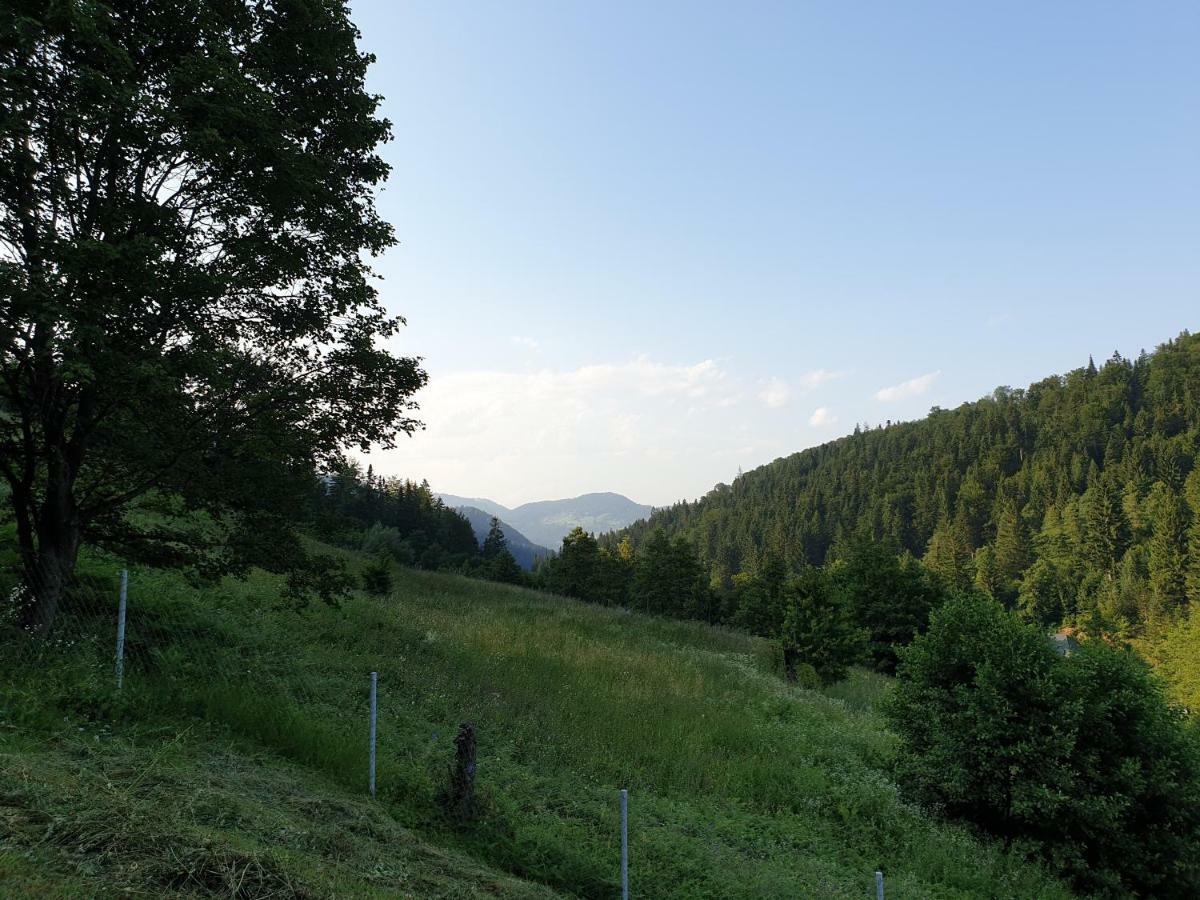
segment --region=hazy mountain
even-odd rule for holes
[[[541,546],[556,549],[561,545],[562,538],[576,526],[597,534],[623,528],[649,516],[654,507],[637,503],[622,495],[610,492],[587,494],[568,499],[539,501],[524,504],[512,509],[484,498],[467,498],[446,494],[437,494],[449,507],[473,507],[510,524],[531,541]]]
[[[457,509],[464,507],[470,507],[501,519],[506,520],[513,510],[485,498],[476,498],[464,497],[442,493],[438,493],[434,496],[441,499],[446,506]]]
[[[521,567],[527,570],[532,570],[535,560],[549,555],[550,550],[531,541],[517,529],[501,519],[500,524],[510,552]],[[490,523],[493,516],[500,517],[495,513],[470,505],[452,505],[449,498],[442,496],[443,502],[452,507],[470,523],[477,540],[482,545],[490,529]]]

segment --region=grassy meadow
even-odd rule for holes
[[[876,710],[887,680],[862,671],[821,692],[782,682],[770,643],[728,630],[653,618],[449,575],[399,570],[389,597],[354,596],[336,608],[317,603],[299,611],[280,606],[278,581],[263,574],[206,588],[191,587],[174,573],[140,569],[131,573],[126,684],[118,694],[110,672],[115,565],[91,559],[91,592],[63,624],[69,639],[19,653],[6,637],[0,713],[0,883],[15,896],[460,897],[618,896],[618,789],[630,789],[631,890],[635,897],[872,898],[876,868],[887,872],[888,898],[1051,898],[1071,895],[1036,868],[902,802],[888,773],[895,745]],[[437,803],[459,722],[478,729],[482,817],[465,828],[448,822]],[[368,672],[379,672],[379,790],[374,801],[365,796]]]

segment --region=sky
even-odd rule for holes
[[[430,384],[417,395],[426,429],[371,457],[377,472],[430,481],[435,490],[508,504],[610,490],[656,506],[697,497],[739,472],[851,432],[855,425],[922,418],[933,406],[949,407],[1119,353],[1131,357],[1200,322],[1200,3],[929,3],[407,2],[352,0],[363,48],[378,57],[368,79],[395,131],[382,153],[394,170],[378,201],[400,243],[376,261],[382,300],[408,323],[394,350],[423,358]]]

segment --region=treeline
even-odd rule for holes
[[[775,640],[787,678],[812,687],[840,679],[854,663],[897,675],[897,687],[884,712],[901,742],[896,773],[908,796],[1038,857],[1084,892],[1108,896],[1192,897],[1200,887],[1200,744],[1182,709],[1169,703],[1145,662],[1127,649],[1098,638],[1086,639],[1067,656],[1060,655],[1042,626],[1005,607],[972,583],[958,583],[906,551],[863,530],[835,543],[822,566],[793,567],[774,553],[762,556],[757,571],[736,573],[726,584],[712,581],[689,541],[656,530],[636,549],[628,536],[608,547],[578,528],[565,539],[560,553],[537,568],[536,578],[545,589],[599,603],[618,604],[651,613],[730,624]],[[1195,647],[1176,642],[1173,661],[1197,668]]]
[[[1115,355],[1102,366],[1089,365],[1018,390],[1000,387],[992,396],[951,411],[936,409],[923,421],[861,429],[843,439],[784,458],[717,487],[701,500],[668,507],[610,540],[613,546],[625,536],[638,549],[660,529],[670,538],[688,538],[714,584],[729,588],[740,573],[760,572],[775,557],[791,568],[824,564],[839,543],[862,532],[920,558],[951,585],[974,587],[1046,625],[1070,622],[1135,635],[1148,623],[1177,618],[1200,591],[1200,336],[1185,334],[1132,361]]]
[[[311,521],[318,536],[334,544],[363,551],[373,560],[363,574],[365,588],[381,594],[389,589],[391,564],[434,570],[448,571],[510,583],[523,583],[526,579],[507,546],[499,522],[493,518],[490,531],[481,547],[468,520],[434,496],[427,482],[377,476],[370,466],[365,472],[355,463],[348,463],[322,476],[313,487]]]
[[[865,662],[886,673],[895,670],[896,648],[908,643],[926,627],[930,612],[950,596],[954,587],[909,555],[901,555],[898,549],[860,534],[841,542],[826,566],[790,568],[781,556],[766,555],[758,571],[739,573],[726,584],[712,582],[694,547],[684,537],[668,538],[663,530],[655,530],[637,550],[627,536],[614,546],[601,546],[597,539],[578,528],[565,538],[558,554],[542,562],[534,572],[534,584],[549,591],[598,603],[622,606],[652,614],[731,625],[781,642],[790,676],[803,672],[821,681],[837,680],[849,664]]]

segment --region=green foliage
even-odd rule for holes
[[[788,677],[795,681],[800,666],[809,666],[821,684],[833,683],[845,677],[850,665],[860,661],[863,655],[864,635],[854,626],[844,602],[831,588],[823,570],[810,567],[788,580],[784,590],[784,615],[778,633]]]
[[[541,570],[543,581],[547,589],[565,596],[583,599],[598,599],[599,593],[596,585],[599,560],[599,548],[594,538],[580,527],[576,527],[564,538],[558,555],[552,560],[548,560]]]
[[[1200,614],[1194,606],[1187,614],[1166,625],[1150,644],[1147,654],[1157,663],[1156,668],[1163,676],[1167,683],[1170,696],[1179,706],[1189,709],[1193,723],[1200,723]]]
[[[902,652],[899,680],[887,707],[889,721],[903,742],[896,764],[903,786],[916,800],[955,819],[961,819],[1041,857],[1086,890],[1142,896],[1191,897],[1200,886],[1200,748],[1165,703],[1144,664],[1127,651],[1114,651],[1095,639],[1064,661],[1056,654],[1040,629],[1025,624],[991,600],[976,597],[952,600],[933,616],[930,630]]]
[[[521,584],[524,580],[523,572],[513,556],[507,548],[503,548],[486,560],[483,570],[485,576],[488,580],[510,584]]]
[[[1188,564],[1188,543],[1189,511],[1182,497],[1165,486],[1158,498],[1149,548],[1149,580],[1156,604],[1154,612],[1161,615],[1176,613],[1186,602],[1186,583]]]
[[[559,554],[541,562],[536,571],[535,582],[546,589],[563,595],[606,605],[629,605],[635,559],[630,548],[601,549],[595,538],[580,527],[576,527],[564,539]]]
[[[427,380],[417,361],[384,350],[403,323],[377,301],[369,259],[393,243],[392,229],[376,213],[373,196],[389,169],[375,151],[391,131],[365,81],[370,56],[359,52],[346,6],[338,3],[32,3],[6,3],[0,22],[0,93],[5,98],[0,144],[0,298],[0,464],[32,594],[25,617],[32,628],[50,629],[81,545],[89,543],[157,564],[191,565],[201,574],[245,573],[252,564],[292,573],[296,593],[324,587],[330,574],[307,555],[296,528],[314,472],[340,458],[346,447],[388,446],[417,427],[410,396]],[[183,508],[158,518],[142,515],[152,501]]]
[[[386,556],[377,556],[365,564],[360,575],[363,589],[369,593],[379,596],[386,596],[392,590],[391,560]]]
[[[839,548],[835,560],[829,567],[830,588],[845,604],[854,623],[867,631],[868,651],[873,665],[879,671],[894,672],[897,660],[896,649],[910,643],[915,636],[926,629],[930,613],[944,602],[946,595],[942,582],[910,556],[898,557],[895,549],[860,535]]]
[[[371,555],[385,555],[402,565],[431,569],[458,569],[479,555],[479,549],[470,525],[462,516],[433,496],[428,484],[396,478],[386,479],[375,475],[369,466],[365,473],[355,462],[338,466],[311,487],[309,520],[314,531],[325,540],[346,547],[359,548]]]
[[[1062,795],[1056,787],[1068,781],[1061,758],[1070,739],[1055,726],[1062,714],[1059,686],[1053,675],[1057,655],[1044,635],[1010,617],[995,601],[970,597],[953,599],[933,615],[931,628],[900,654],[899,680],[888,710],[890,722],[903,741],[906,752],[898,759],[902,782],[917,800],[950,816],[970,821],[991,833],[1011,839],[1022,837],[1053,810]]]
[[[1078,584],[1078,576],[1065,563],[1049,558],[1041,558],[1026,572],[1020,584],[1017,606],[1022,616],[1027,620],[1049,627],[1070,617],[1073,610]]]
[[[154,615],[154,665],[129,668],[121,716],[112,703],[110,642],[84,663],[96,669],[91,687],[76,667],[9,668],[0,711],[0,793],[5,831],[0,877],[38,896],[189,893],[232,896],[244,872],[246,895],[388,897],[617,896],[617,789],[631,789],[632,880],[640,896],[751,899],[862,895],[880,867],[899,896],[961,898],[1000,895],[1017,900],[1067,900],[1068,892],[1041,871],[960,827],[937,822],[899,798],[889,772],[896,744],[873,709],[887,682],[860,670],[825,693],[789,687],[776,676],[770,642],[721,628],[631,613],[446,574],[401,569],[388,600],[352,595],[338,608],[315,604],[297,614],[277,604],[280,581],[262,574],[197,590],[175,573],[133,571],[135,623]],[[464,828],[448,829],[436,803],[459,722],[474,721],[479,735],[477,787],[489,799],[484,819]],[[380,672],[379,797],[371,802],[365,794],[365,714],[369,671]],[[7,712],[15,696],[27,714],[18,722]]]
[[[482,565],[480,572],[484,578],[493,581],[511,584],[521,584],[524,579],[522,571],[515,558],[508,548],[507,541],[498,517],[491,517],[489,530],[481,549]]]
[[[1145,663],[1128,650],[1116,650],[1092,639],[1062,662],[1064,708],[1074,742],[1070,755],[1074,778],[1066,786],[1069,800],[1055,821],[1059,830],[1043,838],[1050,861],[1087,890],[1147,897],[1190,898],[1200,894],[1200,741],[1183,729],[1180,714],[1165,703],[1160,683],[1151,676]]]
[[[662,531],[653,533],[639,554],[634,567],[630,598],[632,607],[646,612],[712,621],[716,620],[715,607],[710,601],[708,581],[694,550],[689,542],[681,538],[670,541]]]
[[[784,592],[788,576],[782,557],[769,553],[756,573],[739,573],[732,578],[732,598],[733,612],[731,618],[734,624],[756,635],[767,637],[773,636],[777,633],[785,611]]]
[[[932,534],[924,558],[925,565],[942,579],[951,589],[960,593],[968,592],[974,580],[974,573],[971,546],[966,530],[961,522],[951,522],[943,521]]]
[[[491,559],[507,551],[507,542],[498,517],[492,517],[486,537],[482,547],[482,554],[485,559]]]
[[[780,459],[714,489],[702,499],[660,510],[611,541],[627,537],[640,549],[656,529],[691,540],[716,585],[734,585],[736,576],[760,572],[764,555],[777,554],[790,572],[805,564],[824,565],[847,539],[861,533],[922,559],[956,592],[977,588],[1007,604],[1017,601],[1032,619],[1048,623],[1071,619],[1084,624],[1098,613],[1116,628],[1132,631],[1200,596],[1200,528],[1193,524],[1200,511],[1200,336],[1186,333],[1133,361],[1118,357],[1040,381],[1023,390],[1001,388],[985,399],[950,410],[935,409],[925,420],[860,430],[842,439]]]

